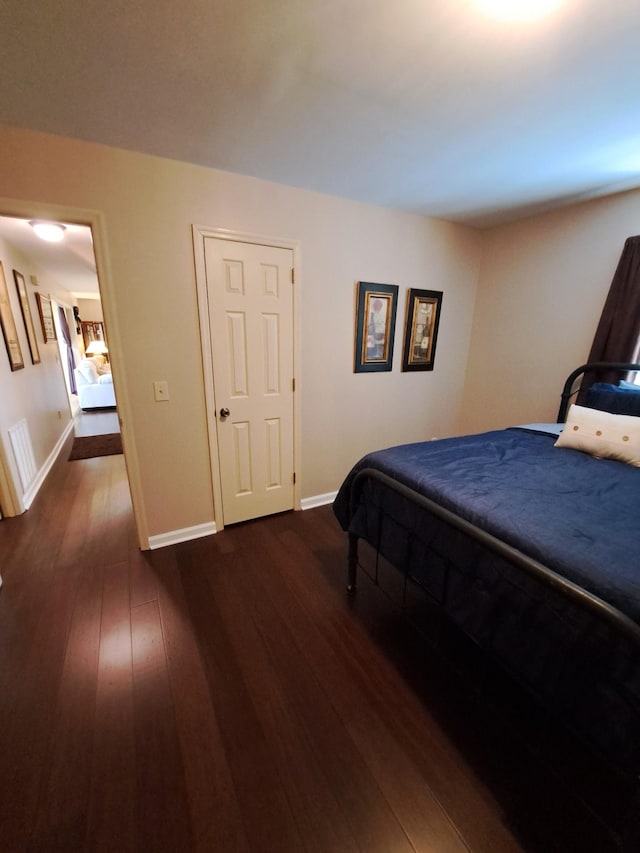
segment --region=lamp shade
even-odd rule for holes
[[[92,341],[86,348],[86,356],[99,355],[105,355],[108,353],[108,349],[104,341]]]

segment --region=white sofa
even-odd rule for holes
[[[97,364],[90,358],[84,358],[74,371],[81,410],[116,407],[116,402],[111,373],[99,373]]]

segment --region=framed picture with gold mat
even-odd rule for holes
[[[2,263],[0,261],[0,322],[9,359],[11,370],[14,371],[24,368],[24,362],[18,336],[16,324],[10,302],[9,293]]]
[[[41,362],[32,314],[28,296],[28,292],[24,276],[18,271],[14,269],[13,274],[18,294],[22,314],[30,350],[31,358],[33,365]]]
[[[56,341],[57,338],[54,324],[51,300],[47,297],[39,293],[36,293],[36,298],[41,324],[43,334],[43,338],[45,343]]]

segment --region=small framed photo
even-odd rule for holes
[[[49,298],[39,293],[36,293],[36,299],[42,328],[44,343],[55,341],[57,338],[53,317],[51,301]]]
[[[402,371],[422,371],[433,370],[443,293],[438,291],[411,289],[408,294]]]
[[[36,336],[28,295],[28,291],[24,277],[21,273],[14,269],[13,274],[18,293],[21,311],[29,345],[32,363],[36,364],[41,362]]]
[[[13,312],[11,307],[9,293],[2,263],[0,261],[0,321],[11,368],[12,372],[24,368],[24,363]]]
[[[357,289],[355,344],[355,359],[354,372],[391,371],[392,367],[394,339],[398,291],[398,285],[377,284],[359,281]]]

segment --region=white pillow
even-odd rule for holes
[[[110,373],[106,373],[99,376],[98,379],[99,384],[111,384],[113,383],[113,379],[111,374]]]
[[[566,423],[562,432],[555,444],[556,447],[564,447],[582,451],[598,458],[610,458],[629,463],[640,468],[640,417],[614,414],[584,407],[575,404],[570,407]]]

